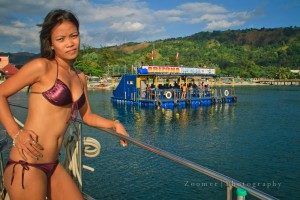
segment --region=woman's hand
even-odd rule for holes
[[[129,135],[126,130],[124,126],[117,120],[116,120],[112,123],[114,124],[114,128],[115,132],[122,135],[129,136]],[[120,145],[123,147],[127,147],[128,145],[127,141],[124,139],[120,139]]]
[[[41,152],[42,149],[43,151],[43,147],[38,143],[38,136],[31,130],[24,130],[22,129],[18,131],[18,132],[13,138],[13,146],[17,148],[19,152],[19,153],[24,160],[27,160],[26,154],[33,158],[37,160],[43,156]]]

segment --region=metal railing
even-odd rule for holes
[[[181,89],[176,89],[172,88],[168,89],[157,89],[145,90],[147,89],[141,90],[142,91],[138,90],[137,91],[135,95],[136,97],[142,100],[161,100],[168,99],[183,100],[197,98],[213,97],[217,99],[221,98],[226,96],[225,93],[228,92],[227,96],[235,96],[235,92],[234,89],[226,89],[222,88],[218,89],[214,88],[205,90],[202,90],[197,88],[193,88],[191,87],[185,92],[184,96],[183,93]],[[169,97],[168,98],[167,93],[171,93]]]
[[[232,200],[233,192],[233,188],[241,188],[245,190],[253,196],[263,200],[275,200],[278,199],[257,189],[252,187],[247,186],[243,183],[237,180],[227,176],[220,173],[198,164],[176,155],[148,144],[146,144],[131,137],[120,135],[112,130],[108,129],[101,129],[97,128],[97,130],[103,131],[110,134],[120,138],[125,139],[129,142],[139,147],[148,151],[156,154],[167,159],[191,169],[208,176],[221,182],[226,184],[227,189],[226,190],[226,200]],[[13,104],[9,105],[14,106],[20,108],[26,108],[26,107]],[[81,120],[77,119],[76,122],[87,125]],[[87,196],[87,199],[92,199],[91,197]]]
[[[131,143],[137,146],[149,151],[174,162],[182,165],[189,168],[213,178],[226,184],[227,188],[227,200],[231,200],[232,198],[232,189],[235,188],[241,188],[245,190],[250,194],[260,199],[267,200],[276,200],[277,198],[256,189],[252,187],[245,186],[245,184],[239,181],[227,176],[215,171],[183,158],[166,151],[150,145],[139,141],[133,138],[122,135],[120,135],[117,133],[111,130],[107,129],[98,129],[100,130],[118,137],[125,139]],[[79,122],[84,124],[84,122],[79,120],[78,119]]]

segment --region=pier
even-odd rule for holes
[[[258,83],[272,85],[300,85],[300,79],[256,79],[258,80],[253,80],[253,82]]]

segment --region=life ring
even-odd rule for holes
[[[225,96],[228,96],[229,95],[229,91],[227,90],[225,90],[224,93]]]
[[[171,99],[172,97],[172,93],[170,91],[166,91],[168,92],[165,92],[165,95],[167,99]]]

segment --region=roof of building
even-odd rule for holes
[[[18,71],[18,70],[15,65],[9,63],[9,64],[4,67],[1,69],[0,70],[6,77],[9,77],[17,73]]]

